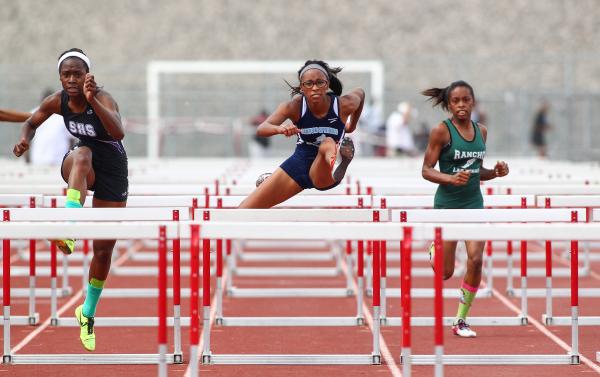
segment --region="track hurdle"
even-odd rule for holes
[[[380,219],[387,221],[388,211],[364,209],[212,209],[210,210],[202,210],[202,217],[197,209],[195,218],[205,221],[244,221],[248,222],[267,221],[283,221],[304,222],[308,221],[329,222],[338,222],[342,219],[346,222],[371,222]],[[223,240],[217,240],[216,303],[217,314],[215,322],[219,325],[232,326],[354,326],[363,324],[364,320],[362,311],[363,293],[360,289],[357,293],[357,313],[355,317],[229,317],[223,316],[222,299],[223,294],[222,279],[222,250],[219,246]],[[347,255],[348,270],[346,274],[346,288],[233,288],[229,294],[233,297],[346,297],[352,294],[352,259]],[[358,283],[359,287],[363,285],[362,264],[358,268]],[[360,261],[363,255],[359,255]],[[363,251],[359,250],[359,254]]]
[[[577,240],[593,240],[599,238],[600,224],[534,224],[512,223],[500,223],[498,224],[433,224],[429,231],[435,233],[436,245],[436,305],[440,310],[436,310],[435,327],[436,336],[435,343],[435,351],[433,355],[413,355],[402,358],[403,363],[423,365],[435,365],[436,376],[442,376],[444,365],[554,365],[579,364],[578,325],[578,260],[577,256],[578,252]],[[443,304],[441,288],[442,255],[441,240],[463,240],[467,238],[477,240],[490,240],[505,241],[513,239],[526,239],[532,241],[548,240],[569,241],[573,243],[571,266],[571,290],[572,294],[571,307],[571,324],[572,328],[570,352],[566,354],[538,355],[443,355],[443,322],[441,317],[441,308]]]
[[[283,275],[288,276],[337,276],[341,271],[340,252],[333,253],[334,258],[336,258],[336,268],[323,268],[319,269],[311,268],[281,268],[273,269],[263,268],[237,267],[236,259],[241,259],[245,258],[244,254],[238,254],[235,248],[229,257],[232,249],[228,246],[227,251],[227,267],[229,278],[227,281],[227,292],[232,292],[234,289],[233,282],[234,275],[247,276]],[[278,209],[285,208],[291,209],[326,208],[336,209],[351,208],[370,208],[372,203],[370,195],[308,195],[306,196],[295,196],[280,204],[274,207]],[[209,199],[208,207],[213,208],[226,208],[230,209],[237,208],[245,198],[244,196],[214,196]],[[273,256],[265,254],[253,254],[254,257],[263,260]],[[292,257],[298,257],[296,254]]]
[[[419,195],[415,196],[373,196],[373,208],[405,209],[432,208],[434,199],[433,195]],[[483,195],[485,208],[526,208],[535,205],[535,197],[532,195]],[[512,245],[509,241],[508,246],[507,275],[508,286],[512,288]],[[492,273],[491,242],[489,242],[486,249],[488,254],[487,265],[488,286],[492,288]],[[385,276],[399,277],[401,272],[398,268],[393,268],[385,270],[386,265],[382,263],[382,285],[385,286]],[[412,293],[414,297],[433,297],[433,291],[430,289],[423,289],[415,288]],[[429,268],[414,268],[412,273],[416,276],[432,276],[434,272]],[[412,254],[413,260],[428,260],[429,256],[426,253]],[[458,292],[455,290],[444,290],[444,297],[458,297]],[[400,297],[400,290],[396,289],[391,289],[387,291],[389,297]],[[491,297],[491,289],[484,289],[479,292],[480,297]],[[382,309],[385,308],[385,294],[381,297],[383,302]],[[381,245],[382,250],[386,250],[387,246],[384,241]],[[461,268],[455,274],[461,274],[465,271]],[[391,260],[398,260],[401,258],[393,258],[392,256]],[[386,317],[384,310],[382,318]]]
[[[159,317],[153,325],[158,325],[158,353],[150,354],[23,354],[12,353],[10,343],[10,270],[9,259],[3,258],[3,287],[5,295],[3,299],[4,306],[3,311],[4,334],[3,351],[3,363],[22,364],[159,364],[159,375],[166,377],[166,364],[177,362],[176,356],[172,354],[166,354],[167,347],[166,326],[167,321],[166,314],[166,238],[178,238],[178,224],[173,222],[148,222],[6,222],[0,223],[0,236],[3,240],[3,254],[8,253],[11,239],[60,239],[64,238],[97,239],[159,239],[161,257],[160,261],[159,286],[162,292],[158,299],[159,311]],[[102,326],[100,317],[95,324]]]
[[[35,310],[35,296],[36,284],[35,267],[36,244],[35,240],[29,240],[29,254],[30,258],[29,269],[29,288],[23,288],[11,289],[10,295],[18,297],[29,297],[28,316],[13,316],[13,325],[35,325],[39,323],[39,314]],[[42,196],[14,195],[3,195],[2,202],[7,205],[11,205],[24,206],[29,205],[30,208],[34,208],[41,203]],[[10,221],[10,212],[7,210],[3,210],[3,221]],[[10,246],[8,249],[8,261],[10,261]],[[3,296],[6,294],[3,290]],[[2,258],[6,258],[5,254]]]
[[[284,240],[290,238],[289,229],[294,229],[294,237],[301,237],[308,240],[348,240],[357,241],[367,239],[401,240],[403,236],[402,225],[386,223],[330,223],[325,226],[321,223],[309,222],[217,222],[210,221],[199,224],[191,224],[191,229],[184,225],[180,229],[182,238],[194,233],[193,226],[199,225],[199,236],[200,240],[213,239],[251,239],[258,238],[268,240]],[[201,359],[204,363],[219,364],[335,364],[378,364],[382,361],[379,351],[379,323],[378,296],[376,291],[373,302],[374,314],[373,348],[371,353],[346,355],[330,354],[308,354],[304,355],[294,354],[263,355],[259,354],[219,354],[211,352],[210,343],[210,278],[208,273],[204,274],[203,297],[204,348],[201,352]],[[198,355],[197,330],[192,322],[191,335],[192,341],[190,353]],[[209,260],[208,250],[203,247],[203,259]],[[199,241],[192,240],[192,245],[198,245]],[[197,286],[198,282],[192,281],[192,286]],[[192,308],[195,303],[192,299]],[[190,362],[194,363],[193,356]]]
[[[163,211],[165,217],[155,219],[152,215],[147,219],[155,221],[165,219],[169,216],[172,221],[172,215],[168,216],[169,211],[177,210],[182,221],[190,219],[193,212],[194,205],[197,205],[197,197],[134,197],[134,205],[130,207],[129,202],[126,211],[138,211],[139,216],[134,215],[129,219],[132,221],[140,221],[145,220],[141,214],[146,213],[144,208],[162,208],[158,211]],[[155,269],[149,269],[145,267],[116,267],[113,272],[116,275],[155,276]],[[137,258],[132,253],[131,258],[135,260],[157,261],[157,256],[155,255]],[[38,253],[37,258],[43,260],[51,260],[51,253]],[[68,259],[84,260],[84,264],[87,262],[81,254],[70,255]],[[84,276],[86,271],[84,265],[84,269],[77,269],[71,270],[76,274]],[[50,274],[50,270],[42,268],[40,272],[47,275]],[[184,204],[186,206],[171,206],[170,203]],[[140,297],[146,297],[150,294],[142,292]],[[19,269],[16,269],[16,274],[25,273]],[[134,292],[129,292],[130,297],[136,297]],[[25,220],[37,221],[33,218],[25,218]],[[112,295],[110,289],[105,294]],[[82,209],[88,212],[91,208]],[[185,207],[191,203],[193,207]],[[63,263],[63,274],[66,274],[64,267]],[[120,221],[121,217],[113,219]],[[64,210],[64,208],[54,209],[57,210]],[[57,197],[51,197],[53,201]],[[62,256],[63,262],[66,258]],[[43,209],[48,211],[48,208]],[[93,210],[100,210],[98,208]],[[67,220],[67,218],[62,219]]]
[[[27,185],[27,195],[64,195],[66,192],[66,186],[63,184],[37,184],[33,185],[29,184],[31,185]],[[22,194],[24,189],[24,184],[22,183],[17,184],[14,183],[10,184],[0,184],[0,194]]]
[[[172,221],[176,223],[182,215],[184,220],[189,219],[187,208],[85,208],[79,209],[53,208],[17,208],[3,211],[9,217],[11,222],[16,223],[52,221],[70,221],[71,226],[80,221],[95,221],[100,224],[107,221]],[[51,326],[62,326],[77,327],[78,325],[74,318],[62,318],[57,316],[56,267],[56,247],[52,244],[51,272]],[[180,334],[182,322],[180,316],[180,292],[174,288],[179,287],[180,273],[179,259],[175,256],[179,251],[179,247],[175,243],[179,237],[171,237],[174,241],[173,250],[174,254],[173,273],[174,287],[173,291],[174,303],[174,316],[169,319],[169,325],[174,327],[174,333]],[[131,321],[131,318],[123,317],[103,317],[96,320],[96,326],[153,326],[157,324],[157,317],[137,317],[135,321]],[[118,297],[117,290],[108,288],[103,293],[103,297]],[[149,295],[146,288],[138,297],[145,297]],[[153,297],[158,297],[159,291],[156,289],[152,290]],[[181,350],[181,344],[176,344],[176,350]],[[180,342],[182,338],[178,334],[176,340]],[[30,296],[30,301],[35,300],[35,296]],[[129,297],[133,296],[130,292],[134,289],[129,289]],[[181,358],[181,352],[177,356],[179,361]],[[153,269],[155,277],[157,271]]]
[[[486,223],[492,225],[498,225],[506,223],[539,223],[554,223],[559,222],[568,223],[574,219],[585,219],[585,209],[538,209],[533,208],[529,209],[437,209],[415,210],[391,210],[391,222],[422,223]],[[527,242],[521,241],[521,314],[516,317],[470,317],[469,322],[474,325],[497,326],[511,326],[526,325],[528,320],[527,285],[528,274],[527,267]],[[417,326],[429,326],[433,324],[433,318],[427,317],[412,317],[411,324]],[[388,324],[394,326],[401,326],[401,318],[388,318]],[[491,295],[491,290],[493,286],[492,274],[487,275],[488,295]],[[453,317],[443,317],[443,325],[451,325],[454,319]],[[493,269],[488,256],[488,269]]]
[[[542,319],[546,325],[568,326],[572,324],[572,318],[565,316],[554,316],[552,312],[552,297],[551,293],[547,293],[546,298],[547,305],[546,306],[546,313],[542,314]],[[578,316],[578,325],[585,326],[595,326],[600,325],[600,316]],[[591,211],[589,220],[595,223],[600,221],[600,208],[593,208]],[[571,268],[573,268],[573,260],[578,255],[576,251],[577,246],[572,240],[570,247]],[[597,294],[599,290],[592,288],[584,289],[586,288],[578,288],[578,291],[586,291],[586,297],[599,297],[596,295],[592,296],[593,294]],[[551,281],[550,279],[549,287],[547,284],[547,288],[552,293]]]

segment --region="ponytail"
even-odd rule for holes
[[[466,87],[470,92],[475,101],[474,91],[471,85],[464,81],[460,80],[452,83],[447,87],[443,88],[432,88],[422,91],[421,94],[425,96],[430,97],[428,100],[432,101],[432,106],[435,107],[440,104],[443,110],[448,111],[449,100],[450,94],[455,88],[460,87]]]

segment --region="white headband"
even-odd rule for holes
[[[84,61],[90,71],[91,67],[91,66],[89,58],[85,55],[79,52],[75,51],[72,51],[67,53],[60,57],[58,61],[58,69],[60,70],[61,63],[66,59],[72,57],[76,57]]]
[[[325,74],[325,75],[329,80],[329,74],[321,65],[317,64],[309,64],[301,70],[299,77],[300,78],[301,78],[303,74],[307,71],[311,69],[316,69],[320,71]]]

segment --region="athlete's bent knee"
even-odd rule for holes
[[[92,154],[88,153],[79,152],[74,154],[73,159],[73,168],[83,171],[89,171],[92,166],[92,162],[91,155]]]
[[[98,261],[99,262],[104,263],[108,263],[111,261],[113,248],[101,247],[94,249],[94,256]]]
[[[467,263],[468,266],[474,269],[481,269],[482,267],[483,259],[481,255],[476,255],[478,256],[472,256],[468,258]]]
[[[330,153],[331,148],[335,148],[336,143],[335,142],[331,137],[326,137],[321,143],[319,147],[319,153],[323,155],[324,157],[329,151]]]
[[[454,271],[453,267],[452,269],[446,270],[444,270],[443,280],[446,280],[450,279],[453,275]]]

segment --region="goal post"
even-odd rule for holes
[[[302,65],[304,61],[242,60],[226,60],[220,61],[213,60],[209,61],[150,61],[147,65],[147,118],[148,122],[147,141],[147,158],[159,158],[161,127],[160,99],[161,87],[161,75],[174,74],[260,74],[295,73]],[[344,72],[365,73],[370,74],[370,95],[373,101],[373,106],[378,110],[382,109],[384,90],[384,69],[382,61],[372,60],[333,60],[327,62],[332,66],[343,66]]]

